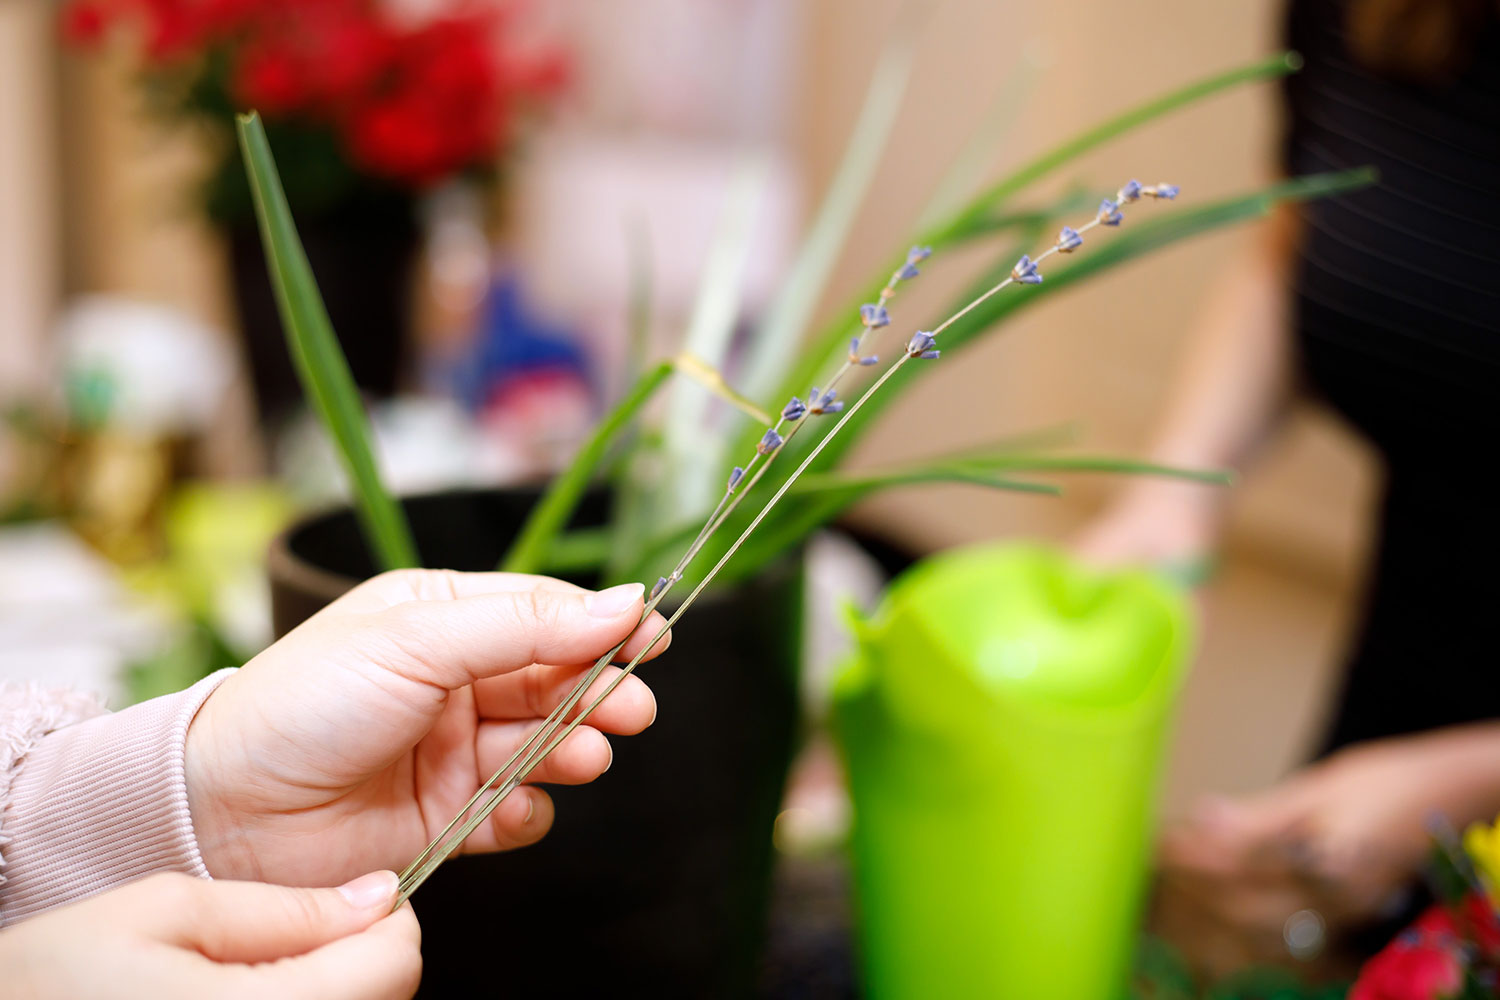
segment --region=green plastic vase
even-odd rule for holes
[[[874,1000],[975,997],[1026,1000],[1117,1000],[1125,991],[1136,940],[1154,825],[1155,800],[1174,705],[1192,642],[1192,613],[1180,590],[1147,572],[1102,572],[1081,566],[1060,552],[1034,546],[998,545],[955,550],[925,560],[894,582],[871,621],[856,620],[857,653],[838,675],[832,721],[845,758],[855,810],[852,843],[865,991]]]

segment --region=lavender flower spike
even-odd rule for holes
[[[1083,244],[1082,236],[1073,228],[1065,225],[1060,231],[1056,245],[1058,251],[1064,253],[1070,253]]]
[[[729,475],[726,490],[728,492],[732,492],[737,486],[742,479],[744,474],[744,469],[739,466],[735,466]]]
[[[890,319],[888,311],[882,306],[875,304],[867,304],[860,307],[861,318],[865,326],[871,329],[883,327],[889,324]]]
[[[907,263],[913,265],[920,263],[932,255],[932,248],[929,246],[913,246],[909,251],[907,257]]]
[[[652,588],[649,596],[652,600],[659,595],[666,587],[669,581],[664,577],[659,577]]]
[[[911,338],[907,347],[907,354],[913,357],[921,357],[935,347],[936,339],[929,332],[919,331]]]
[[[769,455],[781,447],[784,442],[783,437],[773,429],[767,429],[761,440],[757,445],[757,452],[763,455]]]
[[[1116,202],[1106,198],[1101,201],[1097,214],[1097,220],[1100,224],[1108,226],[1119,226],[1123,217]]]
[[[844,405],[842,401],[835,401],[837,390],[829,389],[820,395],[816,386],[814,387],[810,398],[810,411],[815,414],[835,414],[841,411]]]
[[[908,281],[920,276],[920,270],[910,263],[906,263],[896,272],[896,281]]]
[[[1023,254],[1013,268],[1011,274],[1012,278],[1018,282],[1026,284],[1041,284],[1044,278],[1038,271],[1036,263],[1027,255]]]
[[[851,364],[868,367],[877,364],[879,360],[878,355],[871,355],[863,356],[859,354],[860,344],[860,338],[851,338],[850,346],[849,361]]]
[[[1155,185],[1143,188],[1141,193],[1149,197],[1170,200],[1175,199],[1180,190],[1179,186],[1162,182]]]
[[[1143,188],[1139,181],[1132,179],[1119,189],[1117,197],[1119,202],[1122,204],[1130,203],[1138,200],[1143,192]]]
[[[803,402],[794,395],[781,412],[782,419],[786,421],[795,421],[803,417],[807,413],[807,408]]]

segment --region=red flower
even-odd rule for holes
[[[69,39],[82,42],[96,38],[116,20],[131,20],[145,39],[152,70],[200,74],[197,93],[222,91],[229,100],[273,119],[295,116],[303,125],[328,128],[339,138],[349,161],[368,173],[418,188],[465,169],[490,163],[502,153],[522,103],[554,94],[567,80],[567,64],[557,52],[541,48],[524,53],[506,48],[512,0],[475,0],[456,13],[414,25],[393,17],[380,0],[72,0],[63,17]]]
[[[348,143],[356,161],[374,173],[421,186],[468,166],[492,159],[499,153],[505,132],[507,106],[487,17],[441,19],[408,33],[399,40],[389,70],[372,99],[357,106],[347,122]]]
[[[274,115],[301,107],[308,97],[308,84],[302,67],[291,51],[284,47],[273,45],[262,45],[246,52],[237,67],[233,88],[235,97],[244,107],[256,109],[267,115]]]
[[[1483,893],[1471,892],[1464,901],[1462,909],[1462,928],[1466,937],[1478,945],[1481,953],[1492,960],[1500,958],[1500,921],[1493,905]]]
[[[394,98],[370,104],[356,112],[350,122],[348,140],[355,160],[376,174],[424,186],[438,179],[453,166],[447,153],[446,136],[424,101],[413,95],[400,95]]]
[[[1434,906],[1424,913],[1415,924],[1365,964],[1346,1000],[1444,1000],[1457,995],[1463,983],[1465,967],[1459,948],[1461,941],[1451,914],[1443,906]]]
[[[373,20],[343,17],[329,19],[315,31],[309,32],[311,59],[309,79],[316,98],[331,107],[348,101],[351,96],[369,92],[389,65],[399,41],[386,26]]]
[[[64,39],[71,44],[82,46],[92,45],[99,41],[109,26],[109,13],[102,4],[90,2],[79,2],[69,4],[62,9],[60,24]]]

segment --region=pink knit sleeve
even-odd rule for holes
[[[33,746],[13,773],[8,804],[0,801],[4,846],[0,850],[0,927],[156,872],[177,871],[208,877],[192,829],[185,784],[184,757],[187,728],[200,706],[230,671],[222,670],[189,689],[51,732]]]

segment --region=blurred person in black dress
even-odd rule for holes
[[[1206,963],[1220,968],[1266,959],[1280,949],[1287,917],[1306,908],[1321,913],[1336,943],[1376,944],[1355,934],[1399,917],[1411,900],[1428,842],[1428,817],[1439,812],[1459,826],[1500,812],[1500,668],[1493,608],[1500,595],[1500,511],[1485,482],[1500,422],[1500,5],[1494,0],[1292,0],[1287,11],[1287,42],[1306,62],[1286,83],[1283,170],[1294,175],[1365,165],[1379,168],[1378,186],[1300,206],[1272,220],[1255,249],[1225,276],[1195,337],[1155,440],[1154,457],[1185,466],[1243,465],[1300,390],[1326,402],[1369,440],[1384,459],[1386,480],[1363,618],[1319,759],[1272,788],[1245,797],[1213,799],[1163,837],[1163,888],[1193,908]],[[1131,484],[1078,541],[1081,552],[1103,562],[1173,563],[1210,552],[1223,521],[1224,494],[1161,482]]]

